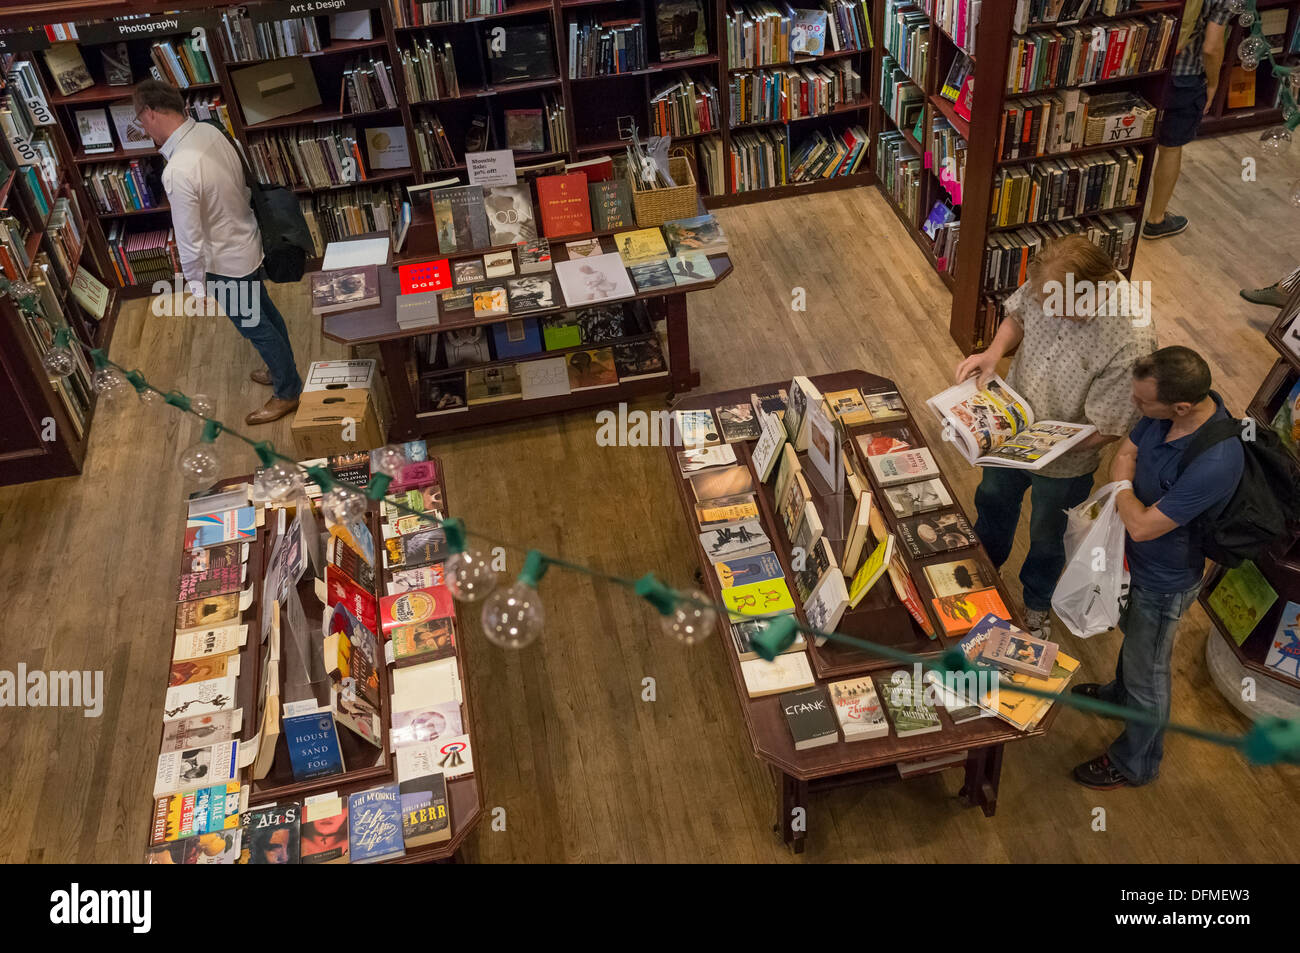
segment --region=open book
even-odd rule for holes
[[[983,389],[978,389],[973,377],[927,400],[927,404],[945,426],[945,435],[952,433],[955,446],[972,465],[1011,467],[1036,470],[1073,448],[1097,430],[1094,425],[1046,420],[1036,421],[1028,403],[997,375],[993,375]]]

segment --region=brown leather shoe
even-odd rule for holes
[[[250,373],[250,379],[255,383],[266,386],[269,386],[273,383],[268,369],[264,368],[260,368]]]
[[[286,400],[272,398],[260,409],[252,412],[246,416],[245,423],[249,425],[258,425],[273,422],[295,411],[299,405],[298,399]]]

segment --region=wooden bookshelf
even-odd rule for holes
[[[1087,89],[1090,93],[1132,91],[1159,107],[1173,54],[1172,46],[1159,68],[1065,87],[1046,88],[1023,93],[1006,93],[1006,73],[1012,46],[1018,38],[1012,27],[1017,0],[984,0],[971,55],[976,79],[969,122],[961,117],[939,91],[960,48],[931,11],[929,51],[926,76],[917,78],[925,99],[923,123],[927,141],[918,143],[910,130],[902,130],[909,147],[928,160],[932,155],[934,118],[943,118],[967,143],[960,205],[951,203],[962,224],[953,273],[939,275],[953,292],[949,332],[965,354],[985,348],[991,339],[993,328],[983,328],[983,298],[1000,298],[983,286],[986,244],[990,237],[1020,228],[1025,224],[994,226],[992,203],[994,184],[998,171],[1066,158],[1091,155],[1125,147],[1139,151],[1143,157],[1136,202],[1078,217],[1087,218],[1102,214],[1130,212],[1140,221],[1155,157],[1155,135],[1117,143],[1088,146],[1044,156],[1002,160],[1001,119],[1005,106],[1025,98],[1072,88]],[[932,241],[919,228],[937,201],[951,199],[938,177],[937,162],[926,161],[917,223],[900,213],[899,217],[937,269]],[[1182,1],[1146,4],[1113,16],[1087,17],[1080,21],[1030,25],[1026,31],[1131,19],[1151,19],[1160,14],[1180,18]],[[894,127],[894,122],[881,110],[881,128]],[[880,46],[883,21],[873,21]],[[877,0],[880,19],[884,16],[885,0]],[[1177,39],[1177,18],[1172,33]],[[1124,273],[1131,273],[1131,260]]]

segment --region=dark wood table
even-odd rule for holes
[[[807,827],[791,824],[797,807],[807,812],[812,791],[900,777],[896,765],[964,753],[965,780],[960,794],[969,806],[978,806],[989,817],[996,809],[1004,744],[1046,733],[1060,706],[1053,706],[1034,729],[1023,733],[995,716],[954,725],[944,708],[938,709],[942,730],[901,739],[893,732],[882,738],[837,743],[797,752],[777,695],[751,698],[746,689],[739,657],[733,646],[726,615],[719,617],[719,630],[754,753],[771,768],[776,779],[778,812],[775,828],[796,853],[803,851]],[[897,600],[888,581],[881,579],[858,607],[847,612],[836,630],[934,659],[961,639],[928,638]],[[810,662],[818,685],[854,675],[901,668],[900,663],[830,642],[818,650],[809,639]],[[732,444],[739,462],[752,468],[761,521],[783,566],[795,601],[790,545],[781,526],[771,485],[760,483],[751,463],[751,442]],[[978,558],[989,570],[1016,623],[1023,624],[981,545],[917,560],[901,552],[936,632],[943,631],[930,606],[931,593],[922,566],[962,558]],[[893,381],[858,369],[810,378],[822,393],[855,387],[867,394],[898,390]],[[714,408],[749,401],[751,393],[789,389],[786,381],[679,399],[674,410]],[[909,411],[908,418],[848,427],[845,449],[870,481],[870,471],[856,442],[857,435],[906,425],[923,446],[924,436]],[[852,503],[816,488],[817,472],[809,465],[803,469],[824,524],[833,527],[837,506],[851,512]],[[698,534],[692,489],[679,470],[675,456],[680,447],[667,448],[668,462],[692,537]],[[697,577],[714,602],[722,602],[721,587],[712,566],[696,544],[695,551],[701,567]],[[873,505],[879,505],[892,533],[898,523],[872,480]],[[837,559],[842,555],[842,542],[828,531]],[[954,763],[916,771],[923,774],[958,765]],[[955,508],[963,510],[944,478]],[[801,606],[796,616],[806,623]]]
[[[425,254],[407,254],[394,258],[390,245],[389,263],[379,268],[381,303],[375,307],[322,316],[323,336],[351,347],[369,343],[377,344],[393,414],[389,429],[390,439],[400,440],[523,418],[552,414],[602,404],[616,404],[651,394],[677,395],[699,386],[700,373],[691,366],[686,295],[715,287],[734,271],[729,255],[708,255],[715,279],[663,291],[640,293],[607,304],[643,301],[653,321],[666,321],[669,375],[621,382],[617,386],[584,390],[564,395],[525,400],[517,399],[479,405],[454,413],[429,413],[421,410],[414,344],[416,337],[448,330],[498,324],[513,318],[543,318],[581,309],[566,305],[514,316],[474,317],[472,310],[444,311],[439,301],[439,324],[409,330],[399,327],[394,314],[400,288],[396,269],[401,264],[449,257],[452,262],[481,257],[485,252],[507,250],[514,246],[479,249],[470,254],[442,255],[424,246]],[[570,352],[655,336],[642,333],[628,338],[541,352],[535,355],[450,368],[450,372],[507,365],[565,355]],[[550,247],[553,262],[566,261],[565,243],[591,238],[601,239],[604,252],[615,252],[614,231],[602,231],[551,240]],[[407,247],[413,252],[420,248],[413,224]],[[382,238],[388,233],[379,232],[353,238]],[[557,301],[563,297],[558,281],[553,281]]]

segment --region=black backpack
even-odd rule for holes
[[[260,184],[251,170],[242,150],[219,120],[209,119],[203,121],[220,130],[239,156],[251,197],[250,203],[261,234],[264,258],[263,266],[270,281],[278,283],[296,282],[302,278],[308,256],[314,253],[314,245],[298,199],[294,192],[282,186]]]
[[[1234,567],[1249,559],[1256,559],[1264,549],[1281,538],[1293,539],[1296,521],[1300,521],[1300,462],[1285,446],[1276,432],[1258,421],[1253,421],[1253,440],[1243,439],[1248,427],[1244,421],[1230,417],[1226,420],[1208,422],[1199,429],[1181,459],[1178,470],[1180,476],[1195,458],[1224,440],[1235,439],[1241,442],[1244,461],[1242,476],[1235,492],[1221,507],[1197,517],[1192,523],[1193,534],[1205,556],[1226,567]],[[1222,403],[1218,395],[1211,392],[1218,402]]]

